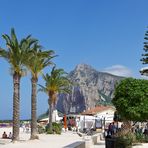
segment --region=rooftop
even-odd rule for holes
[[[114,110],[115,112],[115,108],[112,106],[97,106],[93,108],[92,108],[81,113],[83,115],[94,115],[101,112],[108,110]]]

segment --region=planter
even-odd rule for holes
[[[106,136],[105,141],[105,148],[131,148],[132,146],[132,144],[130,140],[128,139],[121,138],[117,137],[116,138],[114,137],[109,137],[107,138]]]
[[[116,138],[116,148],[131,148],[132,147],[132,143],[130,139],[124,138]]]

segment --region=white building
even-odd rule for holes
[[[89,109],[90,110],[87,110],[81,114],[80,121],[80,123],[81,129],[86,128],[102,128],[102,127],[104,128],[108,126],[109,124],[109,123],[113,122],[114,114],[115,110],[116,111],[114,107],[110,106],[97,106],[97,107]]]
[[[52,116],[52,121],[55,122],[61,122],[59,121],[63,119],[63,117],[59,117],[58,115],[58,111],[56,110],[54,110]],[[47,118],[44,118],[38,121],[41,122],[49,123],[49,117],[45,117]]]

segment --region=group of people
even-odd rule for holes
[[[7,134],[4,130],[4,134],[3,132],[2,137],[4,139],[12,139],[12,133],[10,131],[8,136]]]
[[[113,121],[112,123],[110,123],[108,127],[107,134],[108,135],[110,136],[115,134],[117,132],[117,128],[114,123]]]
[[[108,127],[108,128],[105,132],[105,136],[110,137],[115,134],[118,132],[116,131],[120,131],[123,127],[124,128],[122,123],[120,127],[118,123],[118,126],[117,124],[113,122],[109,124]],[[144,127],[141,127],[140,129],[139,125],[134,126],[132,128],[132,132],[134,133],[138,133],[142,134],[143,133],[146,138],[148,135],[148,125]]]
[[[142,133],[146,136],[148,136],[148,126],[142,127],[141,128],[138,126],[136,126],[136,128],[134,130],[135,133],[140,133],[141,134]]]
[[[21,126],[23,130],[23,132],[29,133],[30,129],[30,124],[28,123],[24,124],[21,125]]]

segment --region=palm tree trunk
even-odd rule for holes
[[[49,107],[49,127],[51,133],[52,131],[52,115],[53,109],[52,100],[51,102],[50,97],[48,101]]]
[[[31,135],[30,139],[34,140],[32,139],[38,139],[39,137],[37,135],[37,117],[36,113],[37,109],[36,110],[37,104],[36,94],[37,90],[37,80],[38,82],[37,78],[32,77],[31,81],[32,85],[32,89],[31,100]]]
[[[19,74],[15,72],[13,76],[13,86],[14,90],[13,95],[13,134],[12,141],[14,142],[19,140],[19,136],[20,120],[20,78],[21,78]]]

